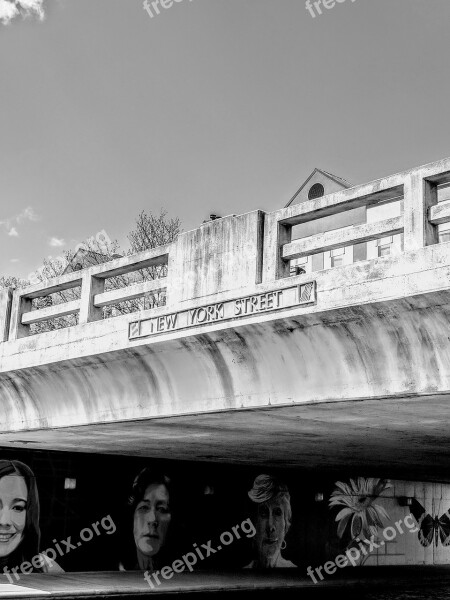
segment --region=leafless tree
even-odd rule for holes
[[[5,288],[17,288],[24,287],[30,283],[26,280],[24,280],[14,276],[0,276],[0,289]]]
[[[159,217],[143,211],[138,215],[135,223],[135,227],[128,235],[128,239],[130,243],[129,254],[133,254],[168,244],[176,240],[181,230],[181,223],[179,218],[168,218],[166,211],[161,210]],[[167,264],[145,268],[134,273],[135,282],[157,279],[167,276]],[[165,304],[165,293],[148,294],[140,303],[139,309],[146,309],[160,306]]]
[[[44,282],[64,274],[84,269],[113,260],[125,255],[133,254],[173,242],[180,232],[180,219],[167,217],[167,213],[163,210],[158,216],[142,211],[136,219],[135,226],[127,236],[131,247],[125,252],[121,251],[118,242],[103,238],[91,238],[85,242],[76,250],[68,250],[59,258],[45,258],[41,267],[34,274],[34,282]],[[161,265],[143,269],[127,274],[105,279],[105,291],[122,288],[134,283],[165,277],[167,273],[167,265]],[[112,306],[103,307],[103,319],[122,314],[126,314],[165,304],[165,295],[161,293],[150,294],[143,298],[122,302]],[[32,300],[32,310],[35,310],[80,299],[81,290],[79,286]],[[59,317],[31,325],[32,335],[78,324],[78,314]],[[24,287],[30,282],[14,277],[0,277],[0,287]]]
[[[101,239],[91,238],[80,245],[78,250],[66,250],[61,257],[44,259],[42,266],[35,273],[35,277],[39,282],[44,283],[48,280],[72,272],[77,271],[110,261],[120,256],[118,242],[107,239]],[[81,293],[81,286],[72,288],[49,295],[36,298],[32,302],[32,309],[34,310],[69,302],[80,299]],[[40,333],[78,324],[78,314],[74,314],[63,317],[58,317],[31,325],[31,334]]]

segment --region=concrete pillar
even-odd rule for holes
[[[27,312],[30,312],[32,307],[32,299],[22,296],[20,290],[13,291],[13,294],[11,307],[10,328],[9,339],[14,340],[28,336],[30,332],[30,325],[22,325],[22,315]]]
[[[194,230],[183,233],[179,236],[169,257],[167,292],[167,306],[175,305],[201,297],[213,301],[216,295],[223,292],[236,292],[261,282],[264,216],[263,211],[256,211],[242,215],[220,218],[209,222]]]
[[[292,237],[292,227],[288,225],[283,225],[277,220],[279,217],[278,212],[265,215],[264,234],[263,271],[263,283],[269,283],[281,278],[288,277],[290,273],[289,261],[285,261],[281,258],[282,246],[290,242]]]
[[[408,176],[405,181],[404,192],[404,251],[413,251],[438,242],[438,227],[430,223],[428,218],[429,208],[437,203],[437,188],[436,184],[426,180],[422,171],[415,171]]]
[[[79,324],[87,323],[100,320],[102,319],[102,307],[94,307],[94,296],[104,292],[105,286],[105,279],[93,276],[88,273],[84,273],[82,279],[81,296],[79,320]]]
[[[8,340],[9,334],[10,317],[11,313],[12,299],[12,295],[13,291],[10,287],[0,291],[0,342],[4,342]]]

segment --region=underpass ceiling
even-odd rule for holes
[[[109,423],[75,427],[0,434],[0,447],[38,449],[133,456],[195,461],[208,461],[235,464],[295,468],[311,471],[361,473],[407,479],[450,481],[450,397],[446,395],[424,397],[333,402],[249,410],[240,410],[123,422]]]

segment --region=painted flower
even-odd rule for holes
[[[352,540],[358,539],[369,539],[378,534],[378,529],[383,527],[383,519],[390,520],[389,515],[383,507],[374,501],[387,489],[391,487],[390,481],[384,479],[366,478],[359,477],[356,481],[351,479],[349,484],[339,482],[335,483],[336,489],[332,492],[329,503],[329,507],[344,507],[337,515],[335,520],[338,524],[337,535],[342,538],[347,527],[350,523],[350,532]]]

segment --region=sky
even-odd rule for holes
[[[126,247],[126,236],[140,210],[158,214],[162,208],[172,217],[179,217],[185,231],[196,227],[213,212],[223,216],[261,209],[272,212],[284,205],[316,166],[357,184],[450,156],[449,81],[450,35],[450,4],[449,0],[342,0],[320,14],[306,10],[304,0],[180,0],[152,17],[144,9],[142,0],[20,0],[22,5],[0,0],[0,275],[28,276],[48,255],[55,256],[103,230]]]

